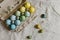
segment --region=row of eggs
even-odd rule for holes
[[[21,24],[26,18],[27,16],[28,18],[31,14],[32,13],[35,11],[35,8],[31,6],[32,5],[28,2],[26,2],[24,6],[20,7],[20,10],[16,11],[15,14],[11,15],[6,21],[7,26],[8,25],[11,30],[15,30],[17,26]],[[28,9],[28,10],[27,11],[27,9]]]

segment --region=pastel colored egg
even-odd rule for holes
[[[20,20],[16,20],[15,23],[16,25],[20,25],[21,24]]]
[[[25,19],[25,16],[21,16],[20,19],[22,21],[26,20]]]
[[[9,19],[7,19],[6,22],[7,25],[10,25],[11,24],[11,20]]]
[[[10,18],[12,19],[10,20],[16,20],[16,16],[14,15],[13,14]]]
[[[20,16],[21,11],[20,13],[20,11],[16,11],[15,15],[18,16]]]
[[[29,10],[31,12],[29,13],[34,13],[35,9],[35,8],[31,6]]]
[[[31,4],[28,2],[25,3],[25,8],[30,8]]]
[[[29,17],[30,16],[30,12],[26,11],[25,14],[26,17]]]
[[[21,12],[25,12],[25,7],[23,5],[20,9]]]
[[[16,28],[15,24],[12,24],[10,28],[12,29],[10,30],[15,30]]]

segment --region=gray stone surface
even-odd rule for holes
[[[49,0],[26,0],[32,3],[30,4],[33,4],[35,6],[36,10],[35,14],[36,13],[35,15],[38,15],[36,19],[28,25],[27,26],[26,28],[25,28],[20,32],[19,33],[15,32],[7,31],[3,26],[1,23],[1,20],[0,23],[0,40],[27,40],[29,39],[26,39],[26,36],[31,35],[32,37],[33,38],[29,40],[33,40],[60,40],[60,17],[53,9],[50,3],[52,2]],[[37,31],[39,30],[35,29],[34,30],[34,25],[38,23],[42,24],[41,25],[43,30],[44,30],[42,34],[41,32],[40,35]],[[43,19],[40,18],[41,13],[42,14],[47,14],[47,18]],[[40,22],[44,21],[44,23],[42,23]],[[42,3],[42,4],[41,5],[41,3]],[[46,10],[47,10],[47,11],[46,12]]]

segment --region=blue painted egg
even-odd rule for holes
[[[16,20],[15,23],[16,25],[20,25],[21,24],[20,20]]]
[[[9,19],[7,19],[6,22],[7,25],[10,25],[11,24],[11,20]]]
[[[30,16],[30,12],[26,11],[25,14],[26,17],[29,17]]]
[[[16,16],[14,15],[13,14],[10,18],[12,19],[10,20],[16,20]]]
[[[20,16],[21,11],[20,13],[20,11],[16,11],[16,15],[15,13],[16,16]]]
[[[11,28],[10,26],[11,30],[15,30],[16,28],[15,24],[11,24]]]

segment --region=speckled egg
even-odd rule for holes
[[[28,2],[25,3],[25,8],[30,8],[31,4]]]
[[[35,8],[31,6],[29,10],[31,12],[29,13],[34,13],[35,9]]]
[[[10,20],[16,20],[16,16],[14,15],[13,14],[10,18],[12,19]]]
[[[7,19],[6,22],[7,25],[10,25],[11,24],[11,20],[9,19]]]
[[[20,20],[16,20],[15,23],[16,25],[20,25],[21,24]]]
[[[20,9],[21,12],[25,12],[25,7],[23,5]]]
[[[11,24],[11,28],[10,26],[11,30],[15,30],[16,28],[15,24]]]
[[[22,21],[24,21],[26,19],[25,16],[21,16],[20,19]]]
[[[29,17],[30,16],[30,12],[26,11],[25,14],[26,17]]]
[[[16,11],[15,15],[18,16],[20,16],[21,11],[20,13],[20,11]]]

